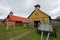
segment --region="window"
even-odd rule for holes
[[[39,16],[39,14],[37,13],[35,13],[35,16]]]

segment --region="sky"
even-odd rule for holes
[[[6,18],[10,11],[13,11],[14,15],[24,17],[28,18],[27,17],[33,12],[34,8],[35,10],[34,5],[39,4],[41,6],[40,10],[51,16],[52,19],[54,19],[59,16],[60,16],[60,0],[0,0],[0,20],[2,17],[2,19]]]

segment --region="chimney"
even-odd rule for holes
[[[38,4],[34,6],[36,8],[34,9],[39,9],[40,7],[40,5]]]
[[[9,13],[9,16],[12,16],[13,14],[13,12],[11,10]]]

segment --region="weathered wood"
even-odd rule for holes
[[[46,24],[50,24],[50,16],[46,14],[39,9],[38,8],[34,10],[31,14],[32,15],[29,15],[28,19],[30,19],[28,20],[33,22],[30,22],[29,21],[29,26],[32,26],[33,28],[34,24],[34,21],[40,21],[42,23]],[[38,24],[38,23],[37,22],[37,24]],[[33,25],[31,25],[31,24],[32,24]]]
[[[16,29],[16,25],[14,20],[13,24],[14,22],[14,29]]]
[[[41,25],[42,23],[45,24],[50,24],[50,22],[49,18],[38,18],[36,19],[29,19],[29,25],[30,27],[34,27],[34,21],[40,21]]]
[[[9,25],[8,22],[8,20],[6,26],[7,24],[6,28],[7,27],[7,31],[9,27],[8,26]]]
[[[42,30],[41,36],[41,40],[43,39],[43,32]]]
[[[52,25],[46,24],[41,24],[38,28],[38,30],[44,31],[53,32],[53,30]]]
[[[46,39],[47,40],[49,39],[50,32],[49,31]]]

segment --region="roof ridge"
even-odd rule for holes
[[[21,18],[26,18],[24,17],[12,15],[13,16]]]

